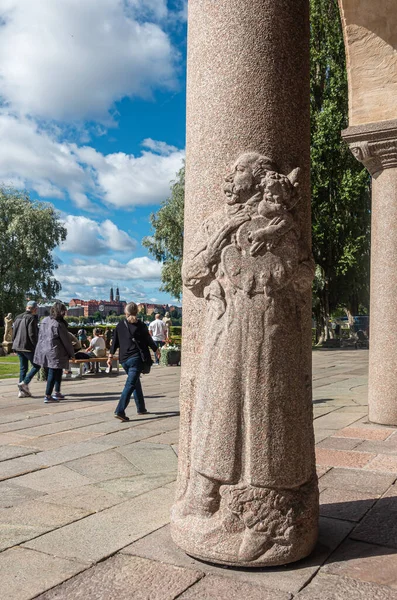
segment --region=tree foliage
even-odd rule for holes
[[[368,306],[369,290],[370,212],[370,179],[366,170],[352,155],[347,145],[341,138],[341,131],[348,126],[348,92],[344,43],[337,0],[310,0],[311,8],[311,166],[312,188],[313,250],[317,268],[314,289],[314,310],[324,334],[329,315],[339,306],[343,306],[347,312],[357,314],[360,305]]]
[[[163,263],[162,274],[162,283],[161,290],[169,293],[174,297],[179,300],[182,292],[182,283],[181,274],[183,250],[184,193],[185,175],[185,167],[183,166],[177,174],[176,179],[172,184],[171,189],[171,195],[162,203],[161,207],[157,213],[151,214],[150,219],[153,230],[153,236],[144,238],[143,245],[147,247],[149,251],[158,261]]]
[[[55,298],[61,288],[60,284],[54,277],[54,271],[57,267],[53,254],[54,248],[66,239],[66,230],[62,225],[53,207],[47,204],[31,201],[27,193],[12,189],[0,188],[0,316],[10,312],[14,314],[23,308],[27,297],[32,299]]]

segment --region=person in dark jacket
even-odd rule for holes
[[[29,301],[26,307],[26,311],[16,317],[13,327],[13,350],[17,353],[20,363],[20,373],[18,387],[18,398],[31,397],[29,386],[30,382],[40,369],[40,366],[34,362],[34,354],[38,339],[38,307],[36,301]],[[28,373],[29,361],[33,367]]]
[[[124,412],[129,404],[132,395],[133,393],[138,415],[147,414],[140,378],[144,366],[143,357],[150,357],[149,346],[155,353],[159,353],[157,346],[150,335],[147,326],[141,321],[137,319],[138,306],[135,303],[131,302],[126,305],[124,313],[127,318],[119,322],[114,332],[113,340],[111,350],[108,357],[108,367],[111,368],[113,355],[119,348],[119,360],[127,374],[127,379],[125,385],[115,412],[115,417],[123,421],[130,421]]]
[[[40,325],[38,342],[34,357],[34,362],[39,365],[48,369],[48,377],[47,381],[46,394],[44,398],[44,403],[57,402],[64,398],[60,391],[62,378],[62,371],[69,368],[69,359],[74,357],[74,349],[67,330],[67,324],[64,318],[66,311],[65,305],[60,302],[56,302],[50,309],[50,316],[44,318]]]

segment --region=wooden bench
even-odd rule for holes
[[[98,365],[102,363],[107,363],[108,357],[99,358],[95,357],[89,357],[91,358],[77,359],[71,359],[69,362],[69,371],[73,365],[79,365],[79,375],[81,379],[83,376],[83,370],[84,364],[91,363]],[[114,367],[119,374],[119,362],[118,357],[112,357],[112,370]]]

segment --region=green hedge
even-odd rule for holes
[[[182,327],[180,326],[171,326],[170,329],[170,335],[173,336],[177,336],[181,337],[182,335]]]

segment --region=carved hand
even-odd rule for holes
[[[212,263],[218,258],[219,253],[228,242],[228,236],[245,222],[251,218],[248,212],[243,211],[238,214],[229,221],[223,225],[219,232],[218,232],[210,239],[205,252],[205,258],[207,263]]]

